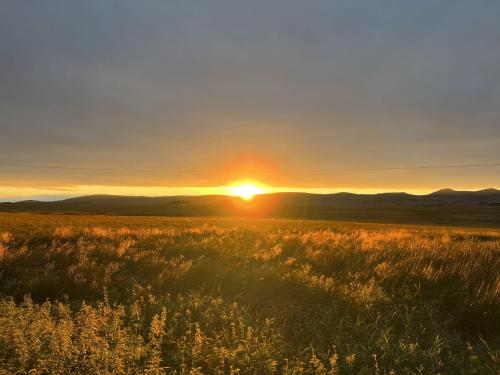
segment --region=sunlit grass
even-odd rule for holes
[[[241,374],[496,374],[499,369],[500,231],[496,230],[292,221],[91,216],[35,215],[0,215],[0,368],[9,373],[32,373]]]

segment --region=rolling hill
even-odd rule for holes
[[[427,195],[415,195],[404,193],[361,194],[347,193],[323,194],[295,193],[280,193],[257,195],[250,203],[235,197],[220,195],[155,197],[99,195],[85,196],[50,202],[32,201],[10,202],[0,203],[0,212],[24,212],[86,214],[148,215],[171,216],[217,216],[260,217],[358,221],[477,226],[500,227],[500,190],[488,189],[477,191],[457,191],[449,189],[442,189]]]

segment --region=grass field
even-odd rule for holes
[[[329,222],[182,218],[0,214],[0,373],[61,374],[273,374],[499,374],[500,368],[500,230]]]

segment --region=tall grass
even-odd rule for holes
[[[89,216],[25,215],[0,214],[0,367],[6,373],[217,374],[439,374],[498,374],[500,370],[500,230],[262,220],[180,219]]]

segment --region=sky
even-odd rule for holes
[[[347,190],[362,192],[385,191],[426,192],[444,187],[475,189],[500,186],[500,167],[393,169],[402,167],[500,163],[500,1],[429,1],[237,0],[57,1],[3,0],[0,15],[0,200],[34,197],[49,198],[91,193],[114,193],[156,195],[211,193],[238,180],[254,180],[273,188],[322,192]]]

